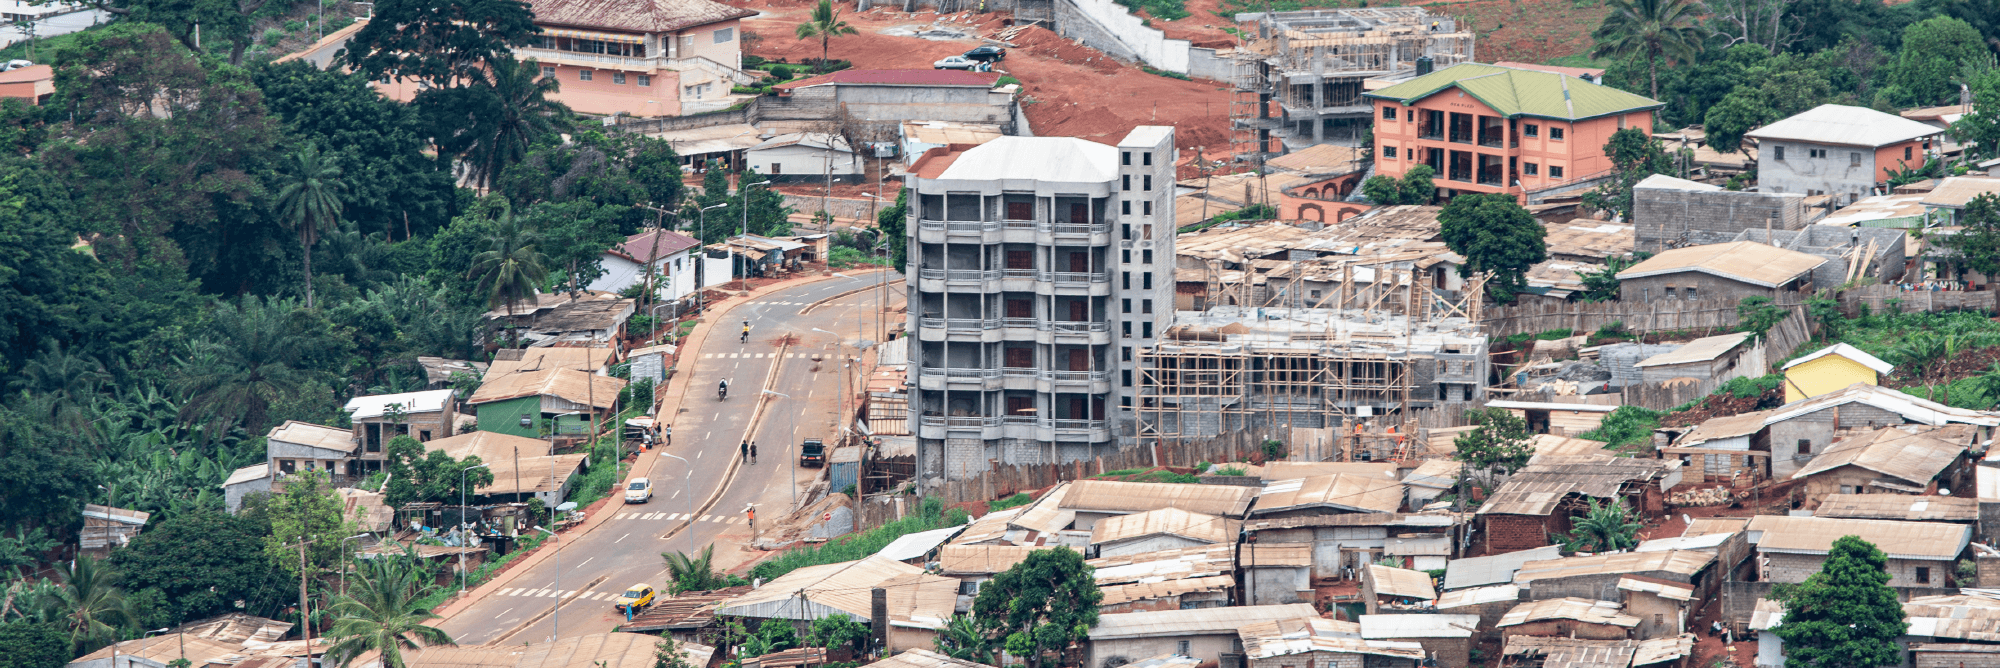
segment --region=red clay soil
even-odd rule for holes
[[[1175,126],[1180,148],[1209,147],[1211,153],[1228,151],[1228,91],[1221,83],[1181,80],[1149,74],[1036,26],[1020,34],[997,70],[1023,81],[1025,110],[1036,136],[1071,136],[1113,145],[1135,126],[1151,124]],[[1007,13],[977,14],[963,12],[941,16],[930,12],[908,13],[880,8],[842,15],[860,34],[832,38],[829,53],[831,58],[849,60],[862,69],[926,68],[937,59],[966,52],[1009,24]],[[747,47],[749,54],[794,62],[821,56],[819,40],[798,40],[793,32],[812,7],[806,0],[738,0],[729,4],[764,11],[765,15],[746,21],[746,30],[754,35]],[[975,36],[958,40],[934,40],[880,33],[889,28],[915,29],[933,25]]]

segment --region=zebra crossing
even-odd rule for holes
[[[501,596],[562,599],[578,593],[578,590],[538,589],[531,587],[525,588],[512,588],[504,589],[497,593]],[[623,590],[613,591],[584,592],[577,596],[577,600],[596,601],[612,601],[623,595]]]
[[[686,513],[651,512],[626,512],[615,515],[614,520],[650,520],[685,521],[691,516]],[[699,516],[698,521],[725,524],[746,524],[747,520],[742,517],[704,514]]]
[[[699,359],[767,359],[776,357],[777,353],[703,353]],[[829,356],[812,353],[801,353],[793,352],[784,354],[785,359],[811,358],[818,357],[822,359],[853,359],[853,356]]]

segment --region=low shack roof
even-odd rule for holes
[[[1192,512],[1228,517],[1242,517],[1260,491],[1256,488],[1228,485],[1205,485],[1131,482],[1100,480],[1082,480],[1069,483],[1067,492],[1060,501],[1060,508],[1067,510],[1121,513],[1134,513],[1169,507],[1175,507]]]
[[[1752,518],[1748,525],[1749,539],[1758,551],[1816,555],[1827,554],[1836,540],[1844,536],[1857,536],[1879,547],[1891,558],[1942,561],[1956,560],[1970,542],[1971,527],[1962,524],[1763,515]]]
[[[1369,564],[1368,571],[1376,594],[1425,600],[1432,600],[1438,596],[1430,576],[1426,572],[1373,564]]]
[[[1284,619],[1317,618],[1319,613],[1310,603],[1288,604],[1102,614],[1097,625],[1089,630],[1089,638],[1094,641],[1146,637],[1169,637],[1212,634],[1236,634],[1238,630],[1253,624]]]
[[[1312,652],[1323,652],[1376,655],[1408,659],[1422,659],[1425,653],[1419,643],[1367,639],[1362,636],[1361,624],[1313,616],[1296,618],[1273,620],[1244,625],[1237,631],[1246,656],[1253,659],[1267,658]]]
[[[1979,499],[1942,496],[1913,496],[1897,494],[1831,494],[1824,497],[1814,512],[1815,517],[1918,521],[1976,521],[1979,517]]]
[[[1940,426],[1920,425],[1902,425],[1884,428],[1835,442],[1790,477],[1801,481],[1813,475],[1852,465],[1894,477],[1921,486],[1930,482],[1967,452],[1975,435],[1972,425],[1952,424]]]
[[[1171,535],[1198,542],[1211,544],[1223,542],[1235,534],[1235,523],[1213,515],[1195,513],[1172,507],[1167,507],[1135,514],[1116,516],[1098,521],[1092,529],[1091,544],[1102,544],[1158,535]]]
[[[1392,475],[1375,477],[1352,474],[1334,474],[1299,479],[1268,482],[1257,497],[1250,513],[1257,514],[1316,507],[1355,512],[1393,513],[1400,509],[1404,495],[1404,485]]]
[[[351,453],[357,445],[353,431],[292,420],[288,420],[270,431],[267,436],[268,440],[333,451]]]
[[[1526,563],[1515,573],[1514,583],[1523,585],[1539,580],[1595,575],[1658,572],[1689,576],[1697,574],[1717,559],[1715,552],[1696,550],[1675,550],[1656,552],[1630,552],[1585,556],[1576,556]]]
[[[1637,626],[1641,620],[1637,617],[1621,613],[1619,603],[1572,597],[1527,602],[1516,606],[1503,615],[1496,626],[1505,627],[1549,619],[1568,619],[1587,623],[1602,624],[1629,628]]]

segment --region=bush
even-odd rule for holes
[[[877,552],[894,540],[908,534],[964,524],[968,518],[964,511],[956,509],[944,511],[941,500],[932,498],[923,500],[917,513],[862,533],[848,535],[814,547],[790,550],[754,567],[751,572],[752,577],[769,581],[802,567],[859,560]]]
[[[283,24],[284,31],[290,33],[297,33],[307,29],[307,23],[299,20],[290,20]]]
[[[1019,79],[1011,75],[1004,75],[995,81],[995,87],[999,87],[1009,85],[1022,85],[1023,82]]]
[[[1622,406],[1607,415],[1600,424],[1599,428],[1580,435],[1581,438],[1606,442],[1609,449],[1636,443],[1650,443],[1653,429],[1657,427],[1659,420],[1665,413],[1636,406]]]
[[[1284,442],[1274,439],[1263,441],[1260,447],[1260,451],[1264,456],[1267,461],[1281,459],[1286,456],[1286,450]]]
[[[267,47],[275,47],[287,37],[287,33],[280,29],[276,28],[266,29],[261,38],[263,45]]]
[[[1026,493],[1017,493],[1011,496],[989,502],[988,507],[988,512],[995,512],[1027,505],[1033,501],[1033,497]]]
[[[1719,387],[1717,393],[1725,392],[1738,399],[1756,398],[1781,387],[1784,380],[1781,374],[1769,374],[1764,376],[1755,378],[1745,377],[1734,378]]]
[[[1219,467],[1215,469],[1215,474],[1222,476],[1243,476],[1248,474],[1244,467],[1232,466]]]

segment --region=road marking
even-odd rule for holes
[[[586,564],[595,557],[591,557],[585,559],[582,563],[577,564],[576,568],[581,568],[585,564]]]
[[[501,616],[506,614],[515,608],[511,607],[506,610],[496,615],[494,619],[498,619]]]
[[[697,451],[697,457],[695,458],[701,458],[703,453],[703,451]]]
[[[614,544],[622,541],[625,537],[629,537],[630,533],[627,533],[618,539],[614,541]]]
[[[710,520],[712,516],[710,515],[703,515],[699,520],[705,522]]]
[[[632,515],[632,513],[621,513],[614,517],[614,519],[619,520],[629,519]]]
[[[676,490],[669,498],[671,499],[676,498],[680,492],[680,490]]]
[[[513,592],[517,590],[516,588],[509,588],[501,591],[498,595],[505,596],[509,596],[513,595]]]

